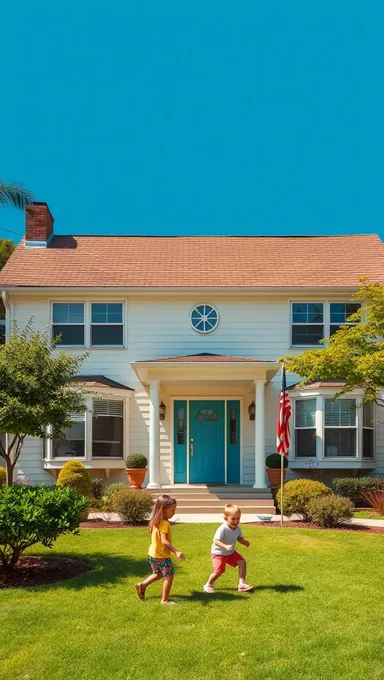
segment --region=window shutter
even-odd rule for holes
[[[316,425],[316,399],[309,399],[305,400],[297,400],[295,406],[295,426],[298,428],[302,427],[309,428],[314,428]]]
[[[107,400],[93,400],[93,411],[95,416],[110,416],[123,417],[123,401]]]

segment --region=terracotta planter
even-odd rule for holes
[[[132,488],[141,489],[144,481],[147,470],[147,468],[125,468],[128,476],[128,480]]]
[[[276,487],[280,486],[281,478],[281,469],[279,468],[267,468],[267,473],[269,481],[271,487]],[[283,473],[283,482],[285,482],[286,476],[286,471],[284,468]]]

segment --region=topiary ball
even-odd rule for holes
[[[270,469],[280,469],[281,467],[281,455],[277,453],[275,453],[267,456],[265,463],[266,463],[266,467]],[[287,456],[282,456],[283,458],[283,469],[286,469],[288,466],[288,460]]]
[[[92,479],[89,472],[80,461],[73,460],[65,463],[58,476],[57,483],[58,486],[69,487],[76,491],[83,496],[89,496],[92,489]]]
[[[145,469],[147,466],[148,461],[144,454],[138,453],[129,454],[126,460],[126,466],[127,468],[140,469]]]

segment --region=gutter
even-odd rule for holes
[[[7,295],[7,291],[3,290],[1,294],[2,300],[5,310],[5,342],[9,342],[10,330],[10,309],[8,300]]]

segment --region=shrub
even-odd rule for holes
[[[0,487],[4,485],[5,485],[6,481],[6,470],[4,467],[0,467]]]
[[[384,478],[374,477],[347,477],[345,478],[333,478],[331,485],[332,491],[336,494],[349,498],[355,505],[364,504],[364,494],[372,491],[384,489]]]
[[[139,453],[133,453],[128,456],[126,460],[126,467],[129,468],[138,468],[143,469],[147,467],[148,460],[147,459],[143,454]]]
[[[92,499],[98,501],[102,498],[104,491],[104,483],[102,479],[96,478],[92,478],[91,483],[91,491]]]
[[[266,463],[266,467],[270,469],[280,469],[281,467],[281,455],[276,453],[267,456],[265,463]],[[288,461],[287,456],[283,456],[283,467],[285,470],[288,466]]]
[[[336,527],[341,524],[348,522],[353,518],[354,506],[350,500],[342,496],[331,494],[321,496],[314,498],[308,502],[307,509],[311,520],[316,524],[323,527]]]
[[[384,515],[384,490],[372,490],[363,494],[364,499],[374,510],[376,512],[381,515]]]
[[[310,500],[319,496],[333,493],[324,483],[308,479],[298,479],[287,482],[283,488],[283,492],[284,514],[289,515],[296,514],[306,521],[310,521],[310,517],[308,511],[308,504]],[[281,510],[280,503],[280,489],[276,495],[276,500],[279,510]]]
[[[80,518],[87,506],[87,500],[71,489],[58,486],[38,486],[32,487],[16,485],[11,487],[1,487],[0,492],[0,562],[4,570],[9,570],[15,567],[20,556],[27,548],[37,543],[41,543],[46,547],[52,548],[54,542],[61,534],[68,533],[77,534]]]
[[[122,489],[126,489],[129,488],[127,484],[123,482],[119,482],[121,483],[114,483],[106,487],[104,494],[104,496],[109,497],[107,498],[112,498],[114,494]]]
[[[128,487],[118,491],[113,495],[111,503],[112,510],[120,515],[124,521],[132,524],[136,524],[142,522],[146,519],[152,508],[153,502],[152,496],[149,492],[140,490],[135,490]]]
[[[80,461],[73,460],[65,463],[58,476],[57,483],[58,486],[70,487],[78,493],[84,496],[89,496],[92,489],[92,479],[90,474],[88,471]]]

